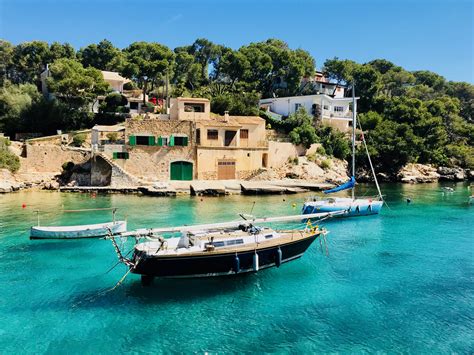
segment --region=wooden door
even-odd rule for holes
[[[179,162],[175,162],[171,163],[170,170],[170,179],[173,180],[192,180],[193,178],[193,164],[189,162],[181,161],[177,161]]]
[[[227,160],[219,160],[218,163],[218,179],[221,180],[235,179],[236,177],[236,163],[235,161]]]

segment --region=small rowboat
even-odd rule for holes
[[[37,226],[30,227],[30,239],[69,239],[92,238],[97,238],[106,236],[111,234],[113,235],[127,231],[127,221],[116,221],[115,218],[117,208],[113,207],[110,208],[98,208],[74,210],[64,210],[65,213],[78,212],[102,211],[111,210],[112,212],[112,222],[107,222],[95,224],[67,226],[40,226],[40,211],[36,210],[38,222]]]
[[[64,226],[37,226],[31,227],[30,234],[30,239],[73,239],[86,238],[103,237],[111,233],[114,234],[126,232],[127,228],[127,221],[116,221],[112,222],[86,225]]]

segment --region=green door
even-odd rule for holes
[[[189,162],[181,161],[177,161],[179,162],[172,162],[171,164],[170,175],[170,179],[173,180],[192,180],[193,178],[193,164]]]

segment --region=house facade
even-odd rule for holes
[[[342,97],[334,98],[324,94],[319,94],[315,95],[311,95],[287,97],[273,98],[263,99],[259,101],[260,107],[270,113],[273,113],[285,117],[295,113],[298,109],[303,108],[310,114],[321,120],[322,123],[331,126],[344,132],[348,130],[351,126],[352,118],[352,98],[346,98]]]
[[[171,98],[170,105],[170,114],[150,115],[128,119],[123,126],[96,126],[93,130],[93,147],[96,152],[138,179],[153,181],[208,179],[245,179],[259,170],[268,166],[268,143],[266,139],[265,120],[256,116],[218,116],[210,113],[210,102],[205,98]],[[114,141],[110,141],[111,132],[118,132],[113,135]]]
[[[316,70],[316,74],[312,77],[308,78],[303,78],[302,83],[303,86],[311,86],[313,90],[316,94],[322,94],[327,95],[331,97],[338,98],[343,98],[345,93],[345,87],[341,85],[337,85],[336,83],[332,83],[326,78],[322,72]]]

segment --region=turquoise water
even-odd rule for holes
[[[388,185],[383,187],[390,209],[385,208],[380,216],[347,219],[327,222],[329,255],[322,253],[316,242],[300,260],[251,275],[226,278],[191,280],[162,280],[147,288],[142,287],[137,275],[129,275],[122,286],[107,293],[127,270],[121,265],[107,273],[117,260],[110,241],[100,240],[65,241],[29,241],[28,228],[36,223],[35,209],[46,211],[40,215],[44,224],[100,223],[108,218],[108,213],[80,214],[62,213],[63,209],[119,206],[121,216],[127,215],[130,228],[233,220],[237,213],[250,211],[255,200],[254,215],[298,214],[304,195],[257,197],[194,198],[190,197],[156,198],[125,195],[93,196],[86,194],[62,194],[55,192],[24,192],[0,196],[0,347],[2,354],[23,353],[79,353],[260,352],[282,353],[339,352],[472,353],[474,349],[474,265],[473,228],[474,206],[467,206],[468,189],[466,184],[457,184],[454,194],[442,194],[439,185]],[[406,196],[414,200],[409,206],[405,203]]]

